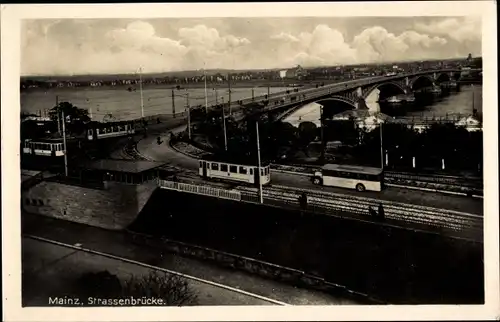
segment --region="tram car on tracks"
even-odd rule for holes
[[[35,139],[37,140],[29,139],[25,139],[23,146],[23,154],[27,155],[36,156],[54,157],[58,158],[59,157],[63,157],[65,153],[63,141],[60,139]]]
[[[261,164],[261,170],[259,176],[258,166],[238,163],[231,163],[209,158],[206,158],[199,160],[199,174],[203,179],[210,180],[218,180],[255,185],[259,185],[259,180],[262,185],[270,184],[270,173],[270,164],[268,163]]]
[[[116,122],[108,122],[104,123],[98,122],[90,122],[87,126],[86,140],[92,141],[109,138],[133,135],[136,133],[134,121],[118,121]]]

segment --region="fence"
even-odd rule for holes
[[[241,201],[241,193],[238,191],[234,191],[216,188],[208,186],[202,186],[171,181],[165,180],[157,180],[160,188],[172,190],[185,192],[189,193],[202,195],[238,201]]]

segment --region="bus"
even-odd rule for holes
[[[312,178],[312,182],[317,185],[331,186],[344,188],[355,189],[360,192],[367,190],[372,191],[381,191],[383,184],[383,169],[379,168],[347,165],[331,164],[327,164],[322,167],[321,171],[316,171]]]

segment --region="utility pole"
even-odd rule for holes
[[[256,125],[256,134],[257,148],[258,164],[258,168],[259,188],[259,200],[261,204],[263,203],[263,199],[262,182],[261,168],[260,151],[259,126],[257,120]]]
[[[62,118],[63,124],[62,122],[63,132],[63,137],[64,153],[64,157],[65,173],[66,178],[68,176],[68,172],[67,155],[67,148],[66,139],[65,120],[64,112],[62,109]]]
[[[229,111],[229,115],[233,114],[231,112],[231,75],[229,72],[228,77],[228,83],[229,91],[228,95],[229,95],[228,99]]]
[[[58,96],[56,94],[56,109],[57,115],[58,131],[59,135],[61,135],[61,130],[60,115],[59,102]]]
[[[267,88],[268,100],[270,96],[270,87],[269,83]]]
[[[380,123],[380,147],[381,165],[382,170],[384,167],[383,147],[383,123]]]
[[[173,118],[175,118],[175,101],[174,92],[174,88],[171,89],[172,106],[172,110]]]
[[[218,92],[216,88],[215,90],[215,97],[216,105],[218,105]]]
[[[142,81],[142,67],[139,68],[140,84],[140,91],[141,109],[141,117],[144,118],[144,111],[143,98]]]
[[[204,77],[205,93],[205,112],[207,116],[208,114],[208,106],[207,89],[207,81],[206,70],[206,66],[204,66]]]
[[[324,143],[324,138],[323,121],[323,107],[321,104],[320,109],[320,127],[321,135],[322,147],[324,150],[325,141]]]
[[[254,88],[252,88],[252,101],[254,101]]]
[[[224,104],[222,101],[222,110],[223,126],[224,137],[225,147],[225,151],[227,151],[227,135],[226,128],[225,115],[224,108]]]
[[[89,108],[89,116],[92,121],[92,108]]]
[[[191,139],[191,131],[190,114],[189,97],[189,92],[187,92],[186,95],[187,112],[188,126],[188,135],[190,141]]]

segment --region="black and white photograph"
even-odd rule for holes
[[[75,309],[83,320],[98,319],[82,312],[98,308],[145,309],[182,307],[194,315],[197,309],[217,309],[218,314],[238,305],[234,319],[283,306],[362,310],[383,307],[419,308],[484,308],[492,318],[498,312],[498,198],[497,145],[496,26],[495,5],[490,1],[433,3],[403,2],[395,4],[371,2],[364,8],[356,3],[273,3],[125,5],[120,4],[67,6],[2,5],[2,137],[3,217],[16,229],[4,233],[4,247],[12,247],[4,265],[16,258],[16,303],[11,292],[4,296],[4,304],[19,305],[8,321],[40,320],[41,316],[22,310],[53,309],[43,320],[69,320],[61,308]],[[316,319],[310,312],[290,315],[287,320]],[[184,320],[187,316],[167,316],[159,314],[162,319]],[[358,320],[377,317],[350,315]],[[123,314],[121,321],[139,316]],[[7,22],[17,27],[7,31]]]

